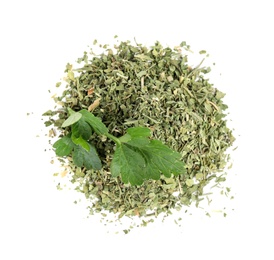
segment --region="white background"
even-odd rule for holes
[[[0,259],[142,259],[250,259],[274,259],[273,247],[273,123],[273,44],[273,9],[270,1],[177,1],[173,0],[143,1],[30,1],[0,1],[0,76],[1,133],[0,208]],[[140,43],[151,44],[156,40],[171,47],[185,41],[192,46],[194,51],[207,50],[216,65],[213,69],[211,82],[227,94],[225,100],[228,105],[239,148],[233,154],[234,165],[230,173],[229,184],[236,199],[218,204],[231,209],[226,219],[212,209],[211,218],[199,213],[189,216],[181,214],[183,219],[181,229],[170,221],[132,230],[128,235],[108,233],[95,217],[87,219],[85,209],[73,204],[73,193],[56,191],[53,175],[54,167],[49,163],[50,159],[43,149],[48,148],[41,119],[42,112],[51,108],[49,89],[54,92],[55,84],[63,75],[65,64],[77,60],[96,37],[101,43],[110,43],[116,34],[123,40],[136,38]],[[215,202],[219,200],[220,195],[216,194]],[[27,117],[27,112],[34,113]]]

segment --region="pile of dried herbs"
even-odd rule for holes
[[[77,190],[84,193],[86,197],[90,202],[90,210],[92,214],[96,212],[117,213],[119,217],[125,216],[135,216],[144,217],[148,215],[156,216],[163,212],[169,214],[174,208],[181,209],[183,205],[198,204],[203,194],[204,187],[213,181],[217,183],[225,180],[222,173],[228,161],[227,149],[232,146],[234,139],[232,132],[227,126],[224,111],[228,108],[221,99],[226,95],[214,87],[205,76],[210,72],[210,67],[202,67],[202,63],[195,67],[189,67],[188,62],[189,47],[184,41],[176,48],[164,47],[158,42],[150,48],[138,43],[132,44],[127,41],[118,43],[111,48],[107,45],[101,46],[102,54],[95,54],[92,49],[77,60],[78,66],[67,64],[64,81],[66,85],[62,95],[53,97],[57,106],[43,114],[49,118],[44,125],[51,127],[51,132],[57,131],[60,137],[68,133],[61,126],[68,117],[68,108],[77,111],[87,109],[102,120],[112,135],[118,137],[123,135],[129,127],[140,126],[150,127],[153,138],[160,140],[168,146],[181,154],[187,170],[185,174],[168,178],[162,176],[160,180],[147,180],[140,186],[133,186],[123,183],[120,178],[111,176],[110,169],[110,162],[113,156],[113,143],[103,136],[92,135],[90,140],[96,148],[103,165],[102,170],[88,170],[84,167],[78,167],[73,164],[72,158],[68,157],[61,161],[67,167],[72,183],[76,184]],[[60,82],[55,86],[60,87]]]

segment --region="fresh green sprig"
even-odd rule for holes
[[[110,139],[115,143],[116,147],[110,169],[113,177],[121,176],[123,182],[133,185],[141,185],[145,180],[152,179],[159,180],[162,172],[166,177],[170,177],[172,174],[177,175],[185,173],[184,163],[182,162],[180,153],[174,151],[159,141],[150,139],[151,133],[149,128],[141,127],[135,127],[127,129],[127,133],[119,138],[114,136],[109,133],[107,128],[101,120],[88,111],[84,109],[78,112],[69,109],[69,116],[62,125],[62,127],[71,127],[71,133],[63,137],[54,143],[53,147],[55,148],[56,155],[62,157],[72,154],[72,158],[75,165],[80,167],[84,167],[97,170],[101,169],[102,165],[97,153],[96,148],[88,141],[93,131],[99,135],[103,135]]]

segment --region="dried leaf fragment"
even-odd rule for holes
[[[92,111],[99,106],[101,98],[96,99],[88,108],[88,111]]]
[[[60,175],[62,178],[66,176],[68,172],[68,169],[66,167],[65,170],[60,173]]]
[[[87,93],[88,95],[92,95],[94,92],[94,87],[90,87],[92,88],[88,89]]]

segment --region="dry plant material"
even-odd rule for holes
[[[210,72],[210,67],[202,67],[202,61],[196,68],[188,65],[189,46],[183,41],[178,48],[163,47],[158,41],[154,46],[148,47],[138,43],[134,44],[127,42],[120,42],[111,49],[108,45],[100,46],[104,52],[98,55],[91,50],[78,59],[78,65],[74,67],[67,63],[65,80],[66,86],[62,95],[54,98],[57,104],[62,104],[44,114],[50,118],[44,123],[59,131],[61,137],[70,134],[70,129],[61,127],[67,119],[69,109],[78,112],[82,110],[91,111],[94,116],[99,118],[107,128],[108,133],[117,138],[127,134],[128,129],[141,127],[150,129],[152,138],[159,140],[171,149],[179,153],[187,171],[183,174],[166,176],[162,174],[158,180],[148,179],[138,186],[134,186],[124,183],[118,173],[114,177],[111,173],[111,162],[115,155],[113,140],[92,132],[88,139],[97,149],[97,155],[101,163],[99,169],[89,169],[84,165],[75,165],[71,157],[67,157],[63,162],[69,170],[72,183],[77,184],[77,190],[83,193],[90,202],[90,213],[107,212],[117,213],[120,218],[124,216],[137,216],[141,218],[148,216],[156,216],[163,212],[168,214],[175,208],[179,210],[185,205],[199,204],[204,188],[211,182],[218,184],[225,181],[225,175],[223,171],[229,159],[228,148],[232,146],[234,139],[232,132],[227,126],[225,109],[229,108],[223,102],[224,93],[214,87],[205,76]]]

